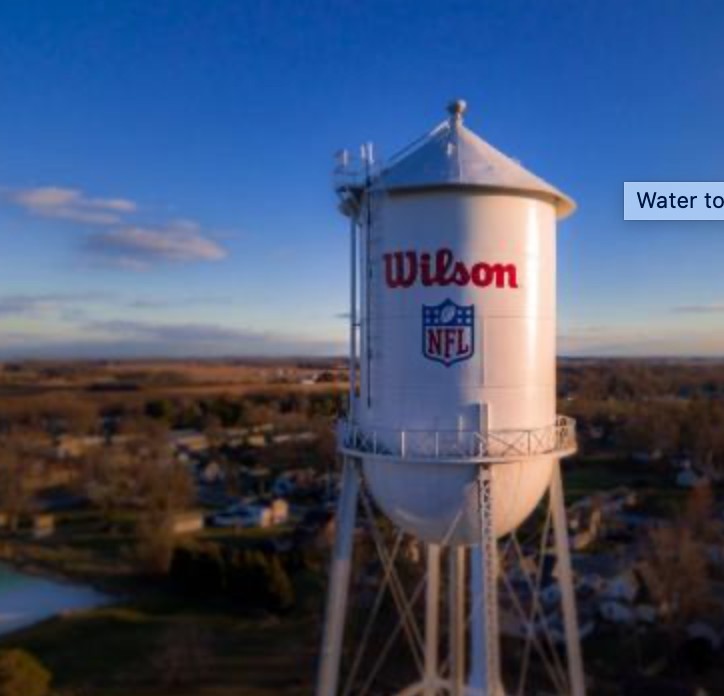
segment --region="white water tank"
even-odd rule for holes
[[[359,343],[360,389],[341,434],[341,450],[361,458],[368,487],[383,511],[404,530],[432,543],[480,543],[480,514],[476,477],[481,463],[492,465],[495,533],[501,536],[518,526],[536,506],[548,486],[555,460],[573,448],[572,425],[556,416],[556,222],[573,211],[573,201],[480,139],[463,125],[464,102],[451,104],[449,118],[415,146],[358,184],[347,184],[346,192],[359,229]]]

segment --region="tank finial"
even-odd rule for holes
[[[457,99],[450,102],[447,107],[447,111],[451,116],[451,120],[455,122],[462,122],[462,115],[466,112],[467,108],[467,104],[465,100],[461,99]]]

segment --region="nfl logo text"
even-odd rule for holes
[[[474,305],[462,306],[448,299],[437,305],[422,305],[422,322],[423,356],[428,359],[449,366],[453,364],[471,358],[474,352]]]

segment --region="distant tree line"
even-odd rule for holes
[[[306,420],[320,418],[333,418],[341,411],[345,397],[338,391],[330,391],[307,393],[300,391],[251,393],[241,396],[221,396],[208,398],[188,399],[156,398],[146,402],[144,409],[145,415],[165,423],[174,428],[204,430],[211,422],[225,428],[250,426],[281,420],[291,420],[291,416]]]
[[[560,397],[572,396],[594,400],[613,399],[627,401],[637,401],[654,398],[724,398],[724,361],[690,360],[610,359],[586,360],[562,359],[558,367],[558,392]]]

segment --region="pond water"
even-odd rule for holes
[[[40,577],[19,572],[4,564],[0,564],[0,635],[10,632],[67,611],[87,609],[102,605],[108,602],[108,597],[89,587],[50,580]]]

